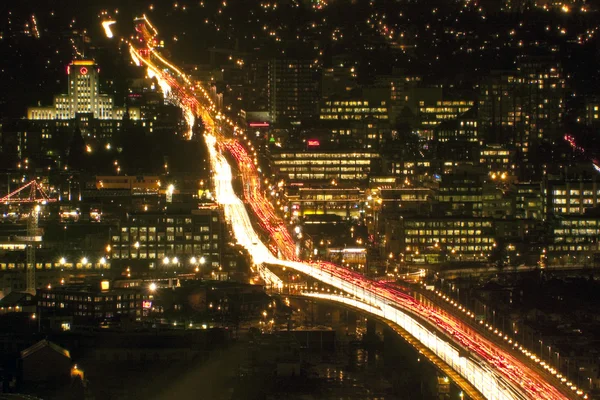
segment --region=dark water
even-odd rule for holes
[[[392,333],[387,333],[386,340],[380,337],[377,341],[369,343],[364,342],[351,345],[338,344],[336,352],[332,354],[304,354],[307,363],[308,377],[295,391],[287,391],[285,385],[271,392],[267,398],[345,400],[388,400],[411,399],[439,399],[437,383],[438,372],[428,361],[407,343]]]

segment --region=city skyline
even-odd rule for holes
[[[308,367],[306,348],[295,349],[294,341],[312,329],[334,347],[357,343],[392,364],[382,381],[394,379],[395,354],[427,359],[427,367],[413,368],[414,379],[421,381],[420,398],[558,399],[600,397],[596,343],[597,269],[600,265],[599,100],[598,5],[592,2],[481,2],[289,1],[269,3],[246,2],[244,10],[231,2],[110,5],[66,8],[39,7],[33,14],[17,6],[2,12],[0,43],[12,55],[0,70],[6,89],[0,100],[0,204],[0,318],[13,321],[20,346],[1,360],[8,372],[0,377],[0,390],[59,398],[48,382],[71,382],[79,398],[103,393],[98,365],[109,356],[134,376],[133,362],[150,369],[149,358],[175,357],[181,367],[190,362],[170,335],[180,333],[210,352],[222,345],[230,351],[276,340],[292,344],[242,362],[228,398],[252,398],[286,392],[295,381],[302,394],[346,385],[347,381],[310,385],[323,361]],[[148,334],[161,331],[170,352],[152,355],[140,347],[135,354],[105,349],[105,331],[126,343],[131,333]],[[258,379],[271,367],[276,380],[243,395],[236,391],[247,376]],[[43,355],[61,366],[53,377],[42,377],[32,361]],[[71,339],[89,330],[100,345],[79,347]],[[185,398],[194,394],[183,377],[170,386]],[[383,398],[401,398],[408,384],[381,392]],[[400,337],[406,350],[386,348]],[[46,382],[44,391],[31,384],[33,378]]]

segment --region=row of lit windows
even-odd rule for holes
[[[343,108],[322,108],[320,113],[387,113],[387,108],[380,107],[366,108],[361,108],[357,107],[353,108]]]
[[[483,231],[479,230],[470,229],[452,230],[416,230],[410,229],[406,231],[406,235],[413,236],[419,235],[424,236],[424,235],[429,236],[464,236],[471,235],[469,236],[477,235],[481,235]]]
[[[69,303],[57,302],[38,302],[41,307],[50,308],[50,307],[54,308],[57,307],[61,309],[78,310],[89,310],[100,311],[111,310],[113,306],[117,309],[124,309],[128,308],[133,309],[138,308],[142,309],[142,302],[127,302],[105,305],[96,305],[94,306],[86,304]]]
[[[210,244],[196,245],[175,245],[177,246],[172,245],[162,246],[162,248],[158,248],[158,246],[154,246],[148,251],[145,249],[119,249],[115,249],[114,258],[138,258],[143,259],[150,258],[148,259],[163,258],[165,254],[176,252],[176,253],[190,255],[198,253],[202,254],[214,250],[218,250],[218,244],[213,242],[212,249]]]
[[[600,220],[563,220],[559,222],[561,226],[586,227],[593,227],[600,226]]]
[[[556,214],[581,214],[581,211],[579,206],[575,207],[554,207],[552,211]]]
[[[566,190],[554,190],[553,193],[554,196],[566,196],[568,192],[569,197],[570,196],[581,196],[579,195],[588,196],[594,196],[594,191],[592,190],[583,190],[583,191],[575,189],[572,189],[568,191]],[[600,197],[600,190],[597,190],[596,195]]]
[[[495,157],[504,156],[509,156],[510,154],[511,153],[507,150],[484,150],[480,152],[481,156],[491,156]]]
[[[375,153],[281,153],[277,155],[282,159],[286,158],[293,159],[323,159],[327,160],[334,159],[342,159],[346,161],[349,159],[356,163],[357,161],[363,161],[358,158],[365,158],[369,159],[373,158],[377,158],[380,156]]]
[[[388,115],[386,114],[381,114],[379,115],[372,115],[368,116],[358,115],[320,115],[320,119],[323,120],[361,120],[370,118],[379,119],[384,119],[382,120],[388,119]]]
[[[585,198],[580,202],[580,198],[570,198],[569,200],[569,204],[574,205],[584,204],[585,205],[594,205],[595,203],[594,199]],[[567,199],[563,198],[557,198],[553,199],[553,204],[563,205],[567,204]]]
[[[431,163],[428,161],[417,161],[416,163],[414,162],[408,162],[392,163],[393,167],[397,167],[401,166],[405,168],[412,168],[416,167],[414,166],[426,168],[424,167],[430,167]]]
[[[211,252],[212,251],[218,251],[216,244],[212,250],[210,244],[205,244],[201,246],[199,245],[167,245],[169,246],[152,247],[147,252],[145,248],[140,251],[137,249],[120,249],[116,248],[113,257],[114,259],[122,258],[129,258],[130,254],[132,258],[138,258],[163,259],[167,255],[179,254],[186,255],[191,255],[202,254],[206,255],[211,254],[215,259],[219,259],[219,253]]]
[[[549,251],[596,251],[600,250],[599,246],[590,245],[592,246],[586,245],[579,245],[575,246],[571,245],[559,245],[555,246],[551,245],[548,248]]]
[[[36,269],[39,270],[47,269],[45,270],[56,269],[107,269],[111,267],[108,263],[104,263],[94,262],[95,263],[90,263],[84,266],[80,263],[67,263],[63,264],[55,263],[36,263]],[[24,263],[0,263],[0,270],[24,269]]]
[[[326,179],[337,178],[338,175],[324,174],[289,174],[289,179],[300,180],[304,179],[311,180],[322,180]],[[368,178],[368,174],[340,174],[339,178],[343,180],[363,180]]]
[[[432,114],[445,113],[439,115],[452,114],[461,114],[465,113],[471,109],[467,107],[424,107],[419,109],[419,113]]]
[[[166,234],[162,232],[157,233],[159,234],[141,235],[139,237],[133,236],[131,238],[131,244],[134,245],[138,242],[142,245],[147,242],[159,242],[157,243],[166,242],[182,241],[197,242],[206,242],[210,241],[210,237],[206,235],[201,236],[197,235],[192,236],[192,233],[185,234],[181,233],[177,234]],[[129,236],[124,234],[124,235],[112,237],[112,241],[115,243],[121,242],[126,243],[130,242]],[[213,235],[213,240],[218,240],[218,235]]]
[[[454,245],[463,244],[476,244],[480,246],[472,246],[472,249],[483,250],[487,251],[493,248],[494,238],[441,238],[438,240],[433,240],[430,238],[406,238],[405,244],[411,245],[426,244],[435,245],[437,243]]]
[[[492,221],[459,221],[455,220],[453,221],[405,221],[405,227],[428,228],[462,228],[466,227],[481,228],[492,227]]]
[[[192,223],[192,218],[159,218],[157,223],[164,223],[167,225],[184,225],[182,224],[191,225]],[[138,231],[142,233],[147,231],[150,232],[156,232],[157,228],[153,226],[147,227],[138,227],[133,226],[129,227],[122,227],[120,232],[125,233],[130,232],[135,235]],[[205,225],[203,226],[196,226],[196,231],[201,232],[210,232],[210,227]],[[214,216],[212,222],[217,222],[218,218]],[[173,231],[172,228],[166,230],[169,232]]]
[[[326,106],[344,106],[348,107],[365,106],[369,106],[369,102],[366,100],[362,101],[329,101],[325,102]],[[381,101],[381,105],[383,106],[387,103],[385,101]]]
[[[293,167],[289,168],[283,167],[279,169],[279,173],[284,173],[293,172],[297,173],[304,172],[329,172],[333,173],[342,172],[364,172],[363,168],[359,167],[330,167],[332,168],[324,167]]]
[[[291,167],[298,166],[322,165],[348,166],[370,166],[371,162],[370,160],[351,160],[332,160],[328,162],[315,162],[307,160],[278,160],[274,161],[274,165],[284,167],[282,166],[287,166]]]
[[[565,235],[586,236],[584,235],[591,236],[600,236],[600,229],[586,228],[582,228],[580,229],[554,229],[554,234],[556,235],[560,235],[567,234]]]
[[[53,299],[61,301],[91,302],[109,302],[115,300],[119,301],[124,300],[147,299],[147,295],[136,293],[112,296],[95,296],[69,295],[61,293],[44,293],[40,296],[44,299]]]
[[[483,199],[481,195],[471,195],[473,196],[465,195],[455,195],[453,196],[438,196],[438,200],[441,202],[449,202],[453,203],[468,202],[482,202]]]
[[[598,241],[597,237],[592,237],[578,236],[574,237],[570,236],[568,237],[556,236],[554,239],[554,243],[595,243]]]

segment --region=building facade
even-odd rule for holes
[[[351,151],[299,150],[271,152],[271,168],[275,176],[289,182],[298,181],[304,182],[311,181],[318,181],[336,183],[346,181],[366,181],[373,168],[380,158],[379,154],[371,151]]]
[[[316,71],[312,60],[304,59],[272,59],[269,64],[269,75],[268,84],[270,116],[273,123],[294,123],[312,119],[317,117],[318,105],[318,82],[315,78]]]
[[[123,107],[115,107],[113,98],[108,95],[99,93],[99,69],[96,63],[90,60],[75,60],[67,67],[68,81],[68,94],[55,95],[53,107],[29,107],[27,115],[28,120],[74,120],[78,114],[87,114],[98,120],[122,120],[127,112],[132,120],[140,120],[140,108],[127,109]]]
[[[391,258],[397,258],[401,261],[420,263],[459,262],[487,262],[496,245],[493,220],[486,218],[451,218],[419,217],[402,217],[397,220],[389,220],[386,224],[386,250],[391,254]]]
[[[221,267],[224,238],[224,221],[221,213],[217,207],[209,207],[204,209],[194,210],[187,212],[169,211],[162,213],[137,213],[129,214],[127,220],[120,225],[119,230],[111,234],[112,258],[111,263],[114,268],[123,268],[132,265],[139,265],[143,268],[151,270],[160,268],[187,269],[191,270],[195,267],[210,268],[217,269]],[[190,263],[193,258],[196,262]]]

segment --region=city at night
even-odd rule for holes
[[[180,400],[555,400],[600,399],[600,0],[19,0],[0,4],[0,400]]]

